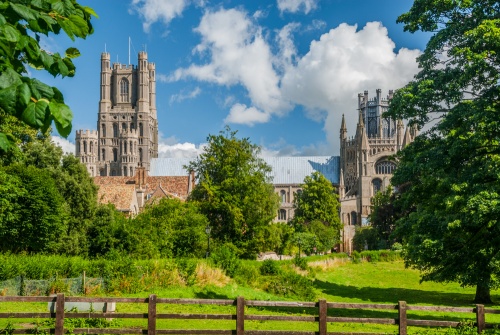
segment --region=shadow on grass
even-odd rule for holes
[[[474,304],[474,294],[469,294],[442,292],[399,288],[360,287],[340,285],[339,284],[316,280],[313,285],[325,294],[345,298],[359,299],[366,302],[379,303],[392,303],[397,304],[398,301],[405,301],[409,304],[441,305],[448,306],[468,306]],[[494,301],[498,301],[500,297],[491,295]]]
[[[218,293],[211,290],[206,290],[202,291],[196,292],[194,294],[196,298],[201,299],[229,299],[234,300],[234,299],[229,297],[229,296]]]

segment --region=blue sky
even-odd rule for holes
[[[41,41],[48,50],[63,52],[69,46],[76,46],[83,55],[75,60],[77,68],[75,77],[54,80],[42,73],[31,73],[60,88],[74,113],[73,130],[67,141],[55,138],[70,151],[76,129],[95,129],[99,96],[100,54],[106,50],[110,53],[112,62],[129,63],[129,37],[131,63],[136,64],[138,51],[147,50],[149,61],[156,63],[157,79],[157,103],[160,137],[160,156],[192,157],[200,152],[208,134],[217,134],[227,124],[240,135],[261,146],[265,155],[338,155],[338,141],[341,116],[345,113],[349,136],[354,135],[357,118],[356,99],[358,93],[368,89],[371,97],[379,87],[384,95],[408,82],[418,70],[416,58],[425,47],[430,35],[404,33],[402,24],[396,24],[397,17],[411,8],[412,0],[273,0],[263,1],[219,0],[80,0],[80,4],[92,7],[100,17],[92,21],[96,32],[85,40],[71,41],[63,36],[51,36]]]

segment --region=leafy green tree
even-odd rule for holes
[[[65,234],[67,227],[68,212],[63,199],[58,190],[55,181],[52,177],[50,171],[32,166],[25,166],[17,164],[0,171],[1,188],[9,193],[1,192],[0,197],[0,203],[7,205],[0,212],[0,249],[4,251],[19,252],[53,252],[59,249],[61,236]]]
[[[176,199],[162,199],[159,203],[147,208],[135,218],[130,221],[129,226],[131,237],[131,253],[139,257],[145,258],[160,257],[203,257],[207,249],[207,237],[205,233],[205,228],[208,224],[208,220],[194,203],[182,202]]]
[[[399,154],[399,165],[392,180],[395,185],[409,185],[405,191],[400,192],[399,200],[401,208],[409,213],[398,221],[397,233],[404,238],[404,253],[406,265],[422,270],[422,279],[441,282],[456,281],[465,286],[476,286],[475,302],[486,303],[491,301],[490,290],[498,287],[500,275],[500,152],[500,85],[500,55],[498,47],[500,43],[499,1],[483,0],[455,1],[449,0],[416,0],[409,12],[399,16],[398,21],[405,24],[405,30],[412,32],[419,30],[434,33],[422,55],[418,59],[421,70],[407,86],[397,91],[391,102],[389,113],[392,117],[409,119],[420,127],[433,119],[432,128],[422,134]]]
[[[333,240],[338,241],[340,236],[340,230],[342,227],[338,213],[339,209],[339,205],[338,196],[332,184],[320,172],[316,171],[310,175],[305,177],[301,192],[298,192],[294,200],[295,215],[293,221],[296,231],[312,230],[307,228],[312,222],[319,221],[326,227],[330,228],[334,233],[333,238],[329,230],[327,236],[321,236],[322,239],[325,239],[325,248],[329,248],[333,247]],[[319,235],[323,234],[317,225],[315,229]],[[326,240],[331,240],[327,243]]]
[[[195,172],[197,177],[197,183],[188,200],[197,202],[201,210],[208,218],[212,227],[212,236],[221,241],[231,242],[241,250],[244,257],[254,258],[257,252],[257,247],[255,238],[260,228],[270,223],[275,216],[278,208],[278,199],[267,175],[271,168],[258,156],[260,148],[250,142],[248,138],[238,139],[235,132],[227,126],[225,132],[221,132],[217,135],[209,135],[207,139],[208,144],[201,155],[189,164],[188,169]]]
[[[399,188],[397,193],[393,193],[393,187],[389,186],[384,190],[379,192],[372,198],[371,211],[369,216],[369,220],[371,227],[374,230],[377,241],[375,244],[369,244],[371,250],[378,245],[378,249],[386,249],[396,242],[401,242],[398,236],[394,234],[397,220],[409,213],[404,213],[396,200],[398,195],[399,194],[404,191],[402,187]]]
[[[83,39],[94,32],[90,20],[92,15],[97,16],[91,8],[79,5],[75,0],[13,0],[7,1],[1,0],[0,5],[0,110],[21,120],[33,128],[45,132],[50,126],[53,121],[60,135],[67,137],[71,131],[72,114],[69,108],[64,102],[63,96],[58,89],[45,84],[39,80],[28,75],[27,65],[37,70],[44,69],[54,76],[70,77],[75,75],[75,68],[72,59],[80,55],[78,49],[71,47],[66,50],[64,55],[53,53],[40,47],[41,35],[58,34],[62,31],[73,40],[77,37]],[[6,151],[15,141],[15,134],[7,132],[0,132],[0,149]]]
[[[294,230],[290,225],[282,223],[275,223],[264,226],[260,229],[256,237],[259,251],[273,251],[280,255],[285,254],[289,249],[293,235]]]

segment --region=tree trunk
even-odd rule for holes
[[[476,289],[476,293],[475,297],[474,302],[480,304],[488,304],[492,303],[491,297],[490,294],[489,279],[488,279],[477,284]]]

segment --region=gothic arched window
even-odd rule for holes
[[[116,148],[113,148],[113,161],[116,162],[117,162],[118,158],[118,153]]]
[[[376,174],[392,174],[396,167],[396,163],[384,160],[382,161],[380,161],[375,164],[375,170]]]
[[[115,123],[113,125],[113,135],[116,139],[118,136],[118,125],[119,124]]]
[[[372,181],[373,191],[373,195],[374,195],[381,190],[382,184],[382,180],[378,178],[377,178]]]
[[[142,148],[139,148],[139,162],[142,162],[143,160],[143,153]]]
[[[104,123],[102,124],[101,125],[101,133],[102,137],[106,137],[106,127]]]
[[[351,225],[356,225],[357,223],[357,213],[354,211],[352,211],[351,214]]]
[[[102,151],[102,161],[105,161],[105,149],[104,148],[100,151]]]
[[[122,78],[122,79],[120,82],[120,101],[123,102],[128,102],[129,100],[129,83],[127,79],[126,78]]]
[[[139,136],[143,136],[143,124],[141,123],[139,123]]]
[[[286,192],[283,190],[281,190],[280,193],[280,198],[282,203],[285,203],[286,201]]]

